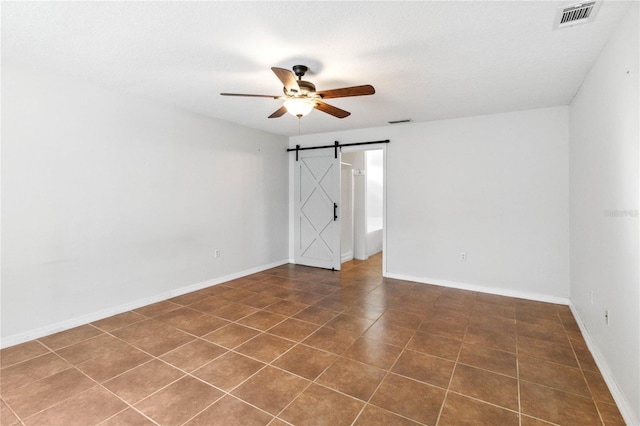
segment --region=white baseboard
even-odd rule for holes
[[[354,256],[353,255],[353,251],[350,251],[341,255],[341,263],[347,262],[348,261],[353,260]]]
[[[597,345],[591,339],[585,324],[582,320],[577,310],[573,304],[569,302],[569,306],[584,338],[585,342],[609,389],[627,425],[640,425],[640,420],[634,413],[631,405],[618,386],[613,374],[605,358],[600,351]]]
[[[568,298],[543,294],[485,286],[481,285],[434,279],[423,277],[418,277],[386,272],[384,276],[390,278],[427,284],[472,291],[497,295],[524,299],[564,305],[570,305],[570,299]]]
[[[96,321],[154,303],[229,281],[289,263],[288,259],[245,270],[235,273],[179,288],[171,291],[110,308],[105,309],[39,328],[0,339],[0,348],[5,348],[52,334]]]

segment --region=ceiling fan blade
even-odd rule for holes
[[[270,68],[280,80],[283,84],[287,92],[300,93],[300,88],[293,73],[289,70],[281,68],[275,67]]]
[[[286,113],[287,111],[287,109],[283,106],[282,106],[268,117],[269,118],[276,118],[280,117]]]
[[[371,95],[375,93],[374,87],[370,85],[363,85],[359,86],[356,86],[336,89],[320,91],[316,93],[319,95],[324,99],[356,96]]]
[[[351,113],[323,102],[317,100],[314,108],[334,116],[338,118],[344,118],[350,115]]]
[[[220,93],[220,95],[225,96],[232,96],[251,97],[258,97],[265,98],[280,99],[281,97],[282,96],[268,95],[248,94],[247,94],[227,93]]]

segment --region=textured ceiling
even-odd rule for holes
[[[424,2],[14,2],[2,2],[2,62],[34,66],[175,105],[203,114],[278,134],[293,135],[387,125],[388,121],[409,118],[416,122],[569,104],[614,28],[629,7],[630,2],[604,1],[593,23],[555,31],[551,30],[557,8],[572,2],[534,1],[470,2],[458,1]],[[283,87],[269,68],[273,66],[288,68],[299,63],[311,67],[305,78],[315,83],[318,90],[372,83],[377,94],[358,98],[331,99],[330,103],[353,114],[342,120],[315,110],[300,121],[289,114],[277,119],[266,119],[282,102],[270,99],[221,97],[220,91],[280,95]]]

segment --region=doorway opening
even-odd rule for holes
[[[361,150],[342,150],[341,161],[341,264],[352,260],[366,260],[372,256],[382,257],[384,233],[384,148]]]

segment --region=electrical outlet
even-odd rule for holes
[[[466,261],[467,259],[467,257],[466,252],[460,252],[460,258],[459,256],[460,261]]]
[[[609,325],[609,314],[608,310],[605,310],[605,321],[606,325]]]
[[[220,258],[221,254],[220,255],[220,250],[218,249],[217,248],[214,252],[214,257],[216,258]]]

